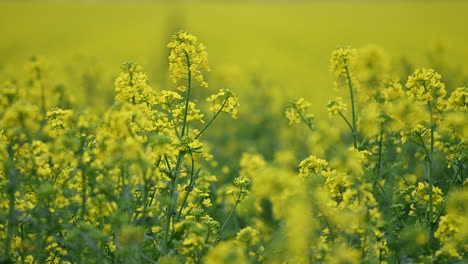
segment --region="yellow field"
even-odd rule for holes
[[[291,3],[284,1],[209,1],[172,4],[147,1],[2,1],[0,9],[0,264],[186,263],[190,264],[309,263],[355,264],[366,263],[465,263],[468,255],[468,38],[466,34],[468,1],[318,1]]]
[[[403,56],[417,67],[430,66],[426,54],[441,44],[445,49],[444,57],[450,65],[462,67],[466,74],[468,66],[468,46],[468,39],[462,31],[466,25],[465,15],[468,11],[468,2],[443,2],[337,3],[322,2],[289,4],[283,3],[214,3],[178,5],[151,3],[0,3],[0,8],[3,14],[0,18],[0,50],[2,58],[1,65],[22,64],[31,56],[46,56],[58,62],[66,61],[70,64],[80,55],[92,58],[112,73],[111,79],[119,69],[115,65],[132,59],[143,65],[151,73],[150,82],[160,86],[165,77],[167,49],[165,45],[174,31],[182,28],[199,36],[210,50],[208,55],[213,66],[213,74],[231,70],[256,76],[264,76],[289,96],[305,96],[312,100],[328,100],[332,85],[332,77],[328,71],[329,53],[340,45],[350,45],[357,48],[372,44],[378,45],[387,51],[396,64]],[[315,110],[323,109],[323,102]]]

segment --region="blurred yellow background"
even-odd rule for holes
[[[138,2],[18,2],[0,2],[0,30],[1,38],[0,43],[1,67],[23,64],[30,56],[44,56],[52,61],[67,62],[72,65],[84,57],[91,58],[108,72],[110,78],[118,73],[120,63],[133,59],[145,67],[152,83],[164,86],[167,73],[167,50],[165,46],[173,32],[182,29],[192,32],[207,46],[213,73],[228,71],[241,75],[246,73],[273,81],[286,97],[303,96],[311,100],[329,98],[333,87],[331,74],[327,71],[330,52],[340,45],[349,45],[358,48],[368,44],[377,44],[389,53],[396,63],[404,57],[416,66],[428,66],[427,53],[436,47],[445,48],[444,58],[453,66],[460,66],[465,73],[468,66],[468,37],[463,32],[468,23],[465,15],[468,11],[468,3],[460,2],[353,2],[271,3],[264,2],[244,3],[198,3],[178,4]],[[320,109],[327,102],[318,103]]]

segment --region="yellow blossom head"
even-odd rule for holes
[[[203,44],[197,42],[197,37],[186,32],[180,31],[172,36],[171,42],[166,46],[171,49],[169,60],[169,70],[171,74],[171,80],[175,83],[182,79],[194,79],[199,83],[201,87],[208,87],[208,84],[204,80],[202,72],[205,71],[210,71],[208,64],[206,48]],[[181,85],[180,90],[185,90]]]

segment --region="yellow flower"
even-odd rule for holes
[[[211,96],[207,98],[207,102],[212,102],[213,105],[210,107],[210,111],[214,112],[215,114],[219,112],[224,112],[229,114],[232,118],[236,119],[238,110],[237,108],[239,105],[236,95],[229,89],[220,89],[218,93]]]
[[[204,199],[202,203],[205,207],[211,207],[212,206],[211,199],[207,198],[208,199]]]
[[[305,159],[299,164],[300,169],[299,170],[299,175],[305,177],[303,176],[307,176],[315,174],[319,174],[323,172],[328,165],[328,163],[326,160],[318,158],[315,156],[310,156]]]
[[[237,186],[242,187],[240,186],[244,187],[248,187],[250,185],[251,181],[251,180],[245,177],[240,176],[240,177],[235,178],[234,180],[234,184]]]
[[[49,133],[52,137],[55,137],[61,135],[69,128],[71,124],[71,120],[72,112],[71,110],[65,110],[58,108],[55,109],[47,112],[46,115],[48,123],[48,127]]]
[[[448,100],[448,103],[451,108],[461,111],[467,111],[468,107],[468,88],[466,87],[460,87],[453,91]]]
[[[251,247],[256,245],[259,241],[259,231],[249,226],[248,227],[241,229],[236,235],[236,242],[239,244],[243,244],[247,247]]]
[[[307,113],[308,108],[311,106],[311,103],[307,101],[303,98],[299,98],[292,101],[286,106],[285,113],[286,118],[289,120],[289,124],[300,123],[302,119],[302,121],[306,122],[307,125],[312,125],[312,120],[313,122],[314,115],[310,113]]]
[[[462,250],[463,237],[459,235],[460,230],[460,226],[467,221],[463,216],[451,214],[449,214],[440,217],[440,222],[438,228],[434,234],[435,238],[439,239],[441,244],[441,248],[436,253],[437,256],[446,256],[452,258],[461,259],[462,257],[459,252]]]
[[[204,260],[205,264],[217,264],[221,263],[228,264],[234,264],[249,263],[246,257],[242,251],[241,247],[237,245],[232,241],[221,241],[217,246],[210,250]]]
[[[423,205],[428,205],[429,203],[429,195],[428,193],[429,185],[430,184],[426,183],[419,182],[416,190],[413,191],[412,194],[417,200],[418,198],[418,203],[419,203]],[[444,201],[443,194],[441,189],[433,185],[432,190],[433,205],[437,205],[442,203]],[[436,209],[434,206],[433,210],[435,211]]]
[[[337,115],[347,110],[347,105],[343,102],[343,98],[341,97],[336,97],[335,100],[331,100],[327,105],[327,109],[330,116],[335,115]]]
[[[146,103],[151,105],[156,104],[156,94],[154,90],[147,84],[147,77],[143,70],[141,66],[133,62],[128,62],[121,65],[122,71],[115,81],[115,90],[116,92],[115,101],[119,103],[122,102],[126,102],[134,104]]]
[[[446,95],[445,84],[441,82],[441,75],[436,72],[432,69],[420,68],[422,69],[416,69],[412,75],[408,77],[408,82],[407,80],[406,86],[408,90],[407,95],[415,99],[419,102],[426,104],[436,99],[436,105],[440,109],[443,105],[443,99]]]
[[[171,49],[169,57],[169,70],[171,74],[171,80],[175,83],[182,79],[188,78],[192,78],[199,82],[201,87],[208,87],[208,84],[204,80],[202,73],[204,71],[210,71],[208,64],[206,48],[203,44],[197,42],[197,37],[186,32],[181,31],[173,35],[171,42],[166,46]]]
[[[332,53],[330,61],[330,71],[335,74],[336,77],[346,77],[346,74],[349,73],[349,68],[351,64],[352,63],[353,63],[357,53],[356,49],[353,49],[349,47],[341,47],[332,52]]]

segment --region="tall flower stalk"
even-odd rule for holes
[[[426,131],[416,132],[419,141],[425,153],[426,173],[426,178],[429,185],[428,192],[429,202],[429,206],[427,214],[427,221],[429,229],[429,245],[431,249],[434,245],[434,203],[433,199],[434,177],[433,173],[434,153],[434,145],[435,147],[434,137],[438,121],[439,123],[446,105],[444,98],[446,94],[445,86],[441,81],[441,75],[431,69],[426,69],[417,69],[408,79],[406,86],[408,88],[407,95],[419,103],[427,105],[429,120],[427,130],[429,130],[429,148],[426,144],[423,137]]]
[[[335,50],[332,54],[330,62],[330,71],[334,73],[336,78],[340,79],[344,79],[349,89],[350,101],[351,105],[352,123],[348,122],[348,121],[340,111],[340,114],[347,123],[351,130],[353,138],[353,145],[356,150],[358,147],[358,136],[357,119],[355,101],[355,93],[357,81],[352,74],[350,69],[351,65],[357,51],[348,47],[342,47]]]

